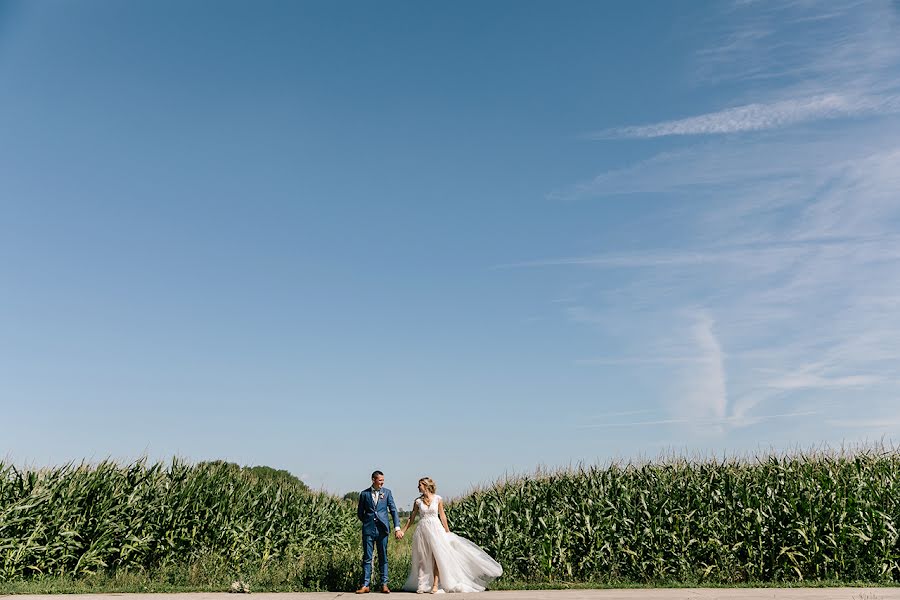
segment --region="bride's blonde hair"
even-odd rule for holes
[[[433,495],[436,493],[436,485],[434,481],[429,477],[424,477],[419,480],[419,483],[423,485],[426,490]]]

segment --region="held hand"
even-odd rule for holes
[[[401,539],[404,537],[404,532],[401,530],[397,530],[396,529],[395,534],[396,539],[400,540]]]

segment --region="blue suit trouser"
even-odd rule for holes
[[[362,533],[363,553],[363,586],[369,586],[371,581],[372,573],[373,546],[377,547],[378,551],[379,571],[381,575],[381,581],[382,585],[386,585],[388,581],[388,563],[387,559],[388,533],[379,529],[379,533],[376,537]]]

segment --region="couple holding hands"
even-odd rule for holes
[[[384,473],[376,470],[372,475],[372,485],[360,493],[357,515],[362,524],[363,560],[363,583],[356,593],[369,593],[372,576],[374,545],[378,550],[381,593],[390,593],[387,583],[388,577],[387,551],[389,530],[389,514],[393,520],[395,537],[400,540],[419,516],[420,520],[413,535],[411,565],[403,590],[417,593],[482,592],[488,583],[502,574],[502,567],[479,547],[467,539],[450,532],[442,498],[437,495],[434,481],[426,477],[418,481],[419,496],[416,500],[406,525],[401,528],[400,521],[391,491],[384,487]]]

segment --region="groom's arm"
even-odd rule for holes
[[[394,527],[395,531],[401,530],[400,523],[400,519],[398,515],[397,509],[391,492],[388,492],[387,499],[387,503],[394,523]]]
[[[362,522],[364,519],[364,512],[363,495],[361,492],[359,496],[358,503],[357,512],[358,520]]]

